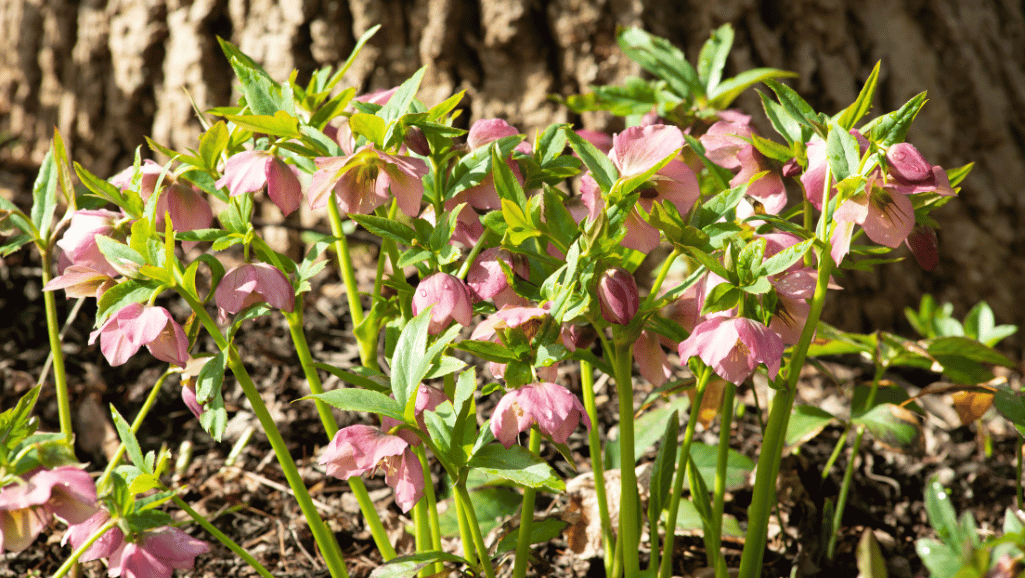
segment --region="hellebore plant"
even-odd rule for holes
[[[245,97],[235,106],[210,110],[197,152],[179,153],[150,141],[152,149],[174,160],[163,166],[141,159],[108,182],[74,165],[88,199],[75,197],[67,154],[59,135],[40,175],[30,216],[3,200],[2,213],[20,232],[2,251],[33,242],[41,253],[62,434],[34,434],[29,418],[39,387],[9,412],[13,435],[1,440],[0,514],[5,549],[26,548],[52,514],[71,524],[64,538],[76,549],[58,575],[80,560],[106,558],[111,575],[167,575],[192,566],[208,545],[172,526],[164,505],[171,502],[265,577],[268,570],[189,506],[164,480],[169,451],[143,453],[135,434],[168,376],[181,376],[182,397],[205,431],[219,442],[229,421],[222,388],[242,388],[333,577],[348,576],[342,550],[318,511],[250,372],[235,340],[256,317],[283,316],[324,430],[318,463],[326,475],[348,481],[383,561],[407,573],[439,574],[449,566],[493,578],[502,543],[488,543],[473,497],[490,490],[474,486],[476,479],[523,490],[518,522],[502,529],[515,539],[512,576],[523,578],[544,528],[535,522],[535,493],[563,491],[565,483],[540,452],[544,440],[570,458],[575,436],[586,437],[594,479],[604,480],[606,450],[616,446],[621,480],[618,520],[613,521],[603,483],[596,488],[606,573],[610,576],[672,575],[673,543],[685,478],[702,519],[709,566],[721,577],[728,573],[720,547],[734,393],[763,372],[774,392],[763,432],[740,576],[759,576],[781,457],[797,384],[837,269],[873,266],[879,255],[906,242],[923,266],[938,260],[931,211],[949,201],[969,167],[948,171],[929,164],[904,138],[925,97],[859,126],[873,98],[878,67],[855,102],[833,117],[818,113],[778,79],[791,74],[762,68],[731,79],[721,78],[733,31],[723,26],[702,51],[702,67],[695,69],[668,43],[635,29],[619,33],[622,49],[658,78],[624,104],[621,92],[601,90],[566,100],[573,109],[627,112],[629,127],[613,136],[553,125],[527,139],[502,119],[479,119],[466,131],[453,127],[462,93],[436,104],[415,98],[425,70],[388,92],[357,97],[355,89],[337,86],[373,29],[340,69],[315,72],[307,84],[279,83],[230,43],[221,41]],[[124,363],[146,345],[153,357],[170,364],[131,425],[112,409],[122,448],[97,483],[74,517],[50,502],[63,491],[45,480],[60,468],[72,468],[70,410],[52,293],[98,302],[93,341],[111,365]],[[334,249],[360,354],[359,367],[338,367],[317,361],[305,335],[304,310],[313,277],[323,273],[327,248]],[[665,399],[684,389],[692,407],[680,444],[677,418],[671,419],[653,471],[648,511],[650,566],[641,568],[642,512],[635,468],[641,445],[634,430],[642,379]],[[325,209],[333,235],[312,235],[300,263],[270,248],[253,225],[254,194],[264,190],[286,216],[306,201],[312,210]],[[398,509],[412,517],[416,554],[395,551],[361,477],[382,472]],[[689,454],[699,420],[708,421],[720,415],[719,460],[710,493]],[[380,239],[373,287],[358,287],[344,232],[357,226]],[[728,108],[741,91],[760,81],[773,92],[762,104],[782,143],[755,133],[747,114]],[[618,439],[601,447],[594,370],[612,377],[618,413]],[[444,551],[440,501],[449,504],[460,538],[459,555]],[[650,279],[640,263],[662,245],[669,253]],[[163,301],[185,302],[191,319],[177,320]],[[348,385],[325,391],[320,371],[328,371]],[[580,368],[581,399],[563,374]],[[494,411],[479,415],[488,394],[498,398]],[[225,207],[211,222],[209,196]],[[51,277],[55,248],[60,250],[59,277]],[[60,199],[67,205],[61,220],[53,222]]]

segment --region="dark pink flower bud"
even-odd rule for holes
[[[598,295],[602,315],[606,321],[617,324],[626,325],[635,317],[639,309],[639,291],[633,275],[625,269],[618,267],[614,267],[605,271],[598,283]]]
[[[937,234],[934,229],[930,227],[922,225],[917,225],[904,241],[923,270],[928,271],[932,271],[939,262]]]
[[[898,143],[888,148],[886,156],[893,174],[904,181],[915,183],[929,179],[932,175],[932,167],[915,147],[908,143]]]
[[[588,349],[593,345],[597,338],[597,332],[591,324],[587,323],[580,324],[572,323],[566,323],[562,325],[561,334],[561,338],[564,345],[571,351],[575,351],[579,349]]]
[[[419,127],[413,126],[407,130],[405,137],[404,143],[409,150],[417,154],[428,157],[431,153],[429,143],[423,131]]]
[[[428,332],[433,335],[441,332],[454,320],[465,326],[469,326],[473,315],[470,292],[465,283],[454,276],[439,272],[431,275],[421,281],[414,294],[412,302],[412,313],[417,315],[429,306],[433,305]]]

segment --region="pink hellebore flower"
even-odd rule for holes
[[[721,377],[735,384],[739,385],[750,376],[759,363],[765,363],[770,379],[775,379],[780,367],[784,345],[779,335],[757,321],[741,317],[728,318],[722,317],[713,317],[698,325],[687,339],[680,343],[679,356],[684,363],[693,356],[698,356]]]
[[[133,542],[124,542],[109,556],[108,575],[112,577],[137,578],[170,578],[175,569],[190,569],[194,567],[196,556],[209,552],[209,545],[204,541],[194,538],[178,528],[168,526],[145,532]]]
[[[530,274],[530,268],[526,258],[520,255],[514,255],[507,250],[496,247],[492,247],[481,252],[477,259],[469,269],[466,278],[466,283],[474,297],[478,300],[493,299],[496,307],[500,308],[508,304],[515,305],[524,305],[525,301],[514,292],[499,261],[504,262],[508,269],[521,278],[528,279]]]
[[[147,306],[137,303],[132,303],[124,307],[110,317],[101,327],[90,334],[89,344],[95,343],[97,337],[100,337],[101,351],[112,367],[123,364],[145,344],[152,355],[160,360],[184,367],[188,360],[188,339],[181,327],[165,308],[157,306]]]
[[[834,219],[837,223],[837,228],[831,238],[832,247],[831,256],[836,263],[840,263],[849,250],[854,224],[861,225],[866,234],[873,242],[893,248],[904,242],[915,226],[915,215],[913,205],[908,196],[897,191],[893,185],[884,184],[878,179],[870,178],[866,184],[865,189],[844,202],[834,213]]]
[[[644,173],[666,157],[680,150],[684,144],[683,134],[678,127],[667,125],[650,125],[641,127],[631,127],[613,137],[613,145],[609,157],[620,173],[620,178],[627,178]],[[687,214],[701,194],[695,173],[682,161],[674,158],[641,186],[638,205],[647,212],[651,211],[655,203],[665,201],[672,203],[681,214]],[[659,231],[642,219],[637,210],[631,212],[626,221],[627,233],[622,242],[624,246],[645,252],[652,251],[659,243]],[[605,205],[599,187],[591,175],[585,175],[581,182],[582,199],[592,219],[596,218]]]
[[[224,176],[215,183],[218,188],[227,187],[231,196],[258,191],[266,186],[268,195],[274,204],[286,215],[291,214],[299,207],[302,197],[302,192],[297,169],[279,158],[266,151],[244,151],[229,158],[224,168]]]
[[[439,272],[430,275],[421,281],[415,291],[412,302],[412,311],[415,316],[433,304],[428,331],[431,335],[441,333],[454,320],[465,326],[470,326],[473,315],[470,291],[464,282],[449,274]]]
[[[471,335],[471,340],[487,340],[498,342],[499,338],[497,334],[498,330],[510,329],[522,332],[528,340],[533,338],[549,314],[550,303],[542,307],[516,306],[506,306],[490,316],[476,326]],[[557,364],[537,369],[538,377],[542,379],[553,381],[558,377]],[[496,379],[502,379],[504,375],[506,364],[489,362],[489,370]]]
[[[175,180],[169,172],[163,184],[160,198],[157,200],[155,226],[160,229],[164,221],[165,215],[169,213],[175,230],[181,232],[209,228],[213,218],[212,210],[206,198],[193,187],[185,183]],[[149,159],[145,159],[140,167],[140,177],[138,191],[143,201],[147,201],[155,193],[158,178],[164,171],[164,167]],[[131,188],[134,171],[134,166],[126,169],[108,180],[123,191]]]
[[[446,208],[451,209],[460,203],[465,202],[476,209],[485,210],[501,209],[500,198],[494,184],[494,175],[489,172],[480,183],[462,191],[446,202]],[[519,134],[518,130],[501,119],[480,119],[472,125],[467,136],[467,148],[472,151],[488,146],[498,139]],[[518,182],[522,185],[523,179],[518,164],[510,158],[506,158],[506,162]],[[525,142],[520,142],[515,149],[529,154],[531,149],[529,144]]]
[[[94,297],[98,299],[106,290],[116,284],[110,276],[84,265],[71,265],[66,267],[60,275],[51,279],[44,287],[43,291],[50,291],[64,289],[67,298]]]
[[[73,466],[63,466],[52,469],[35,469],[26,479],[16,481],[0,489],[0,545],[5,551],[18,552],[26,549],[55,515],[69,524],[77,524],[86,521],[97,511],[96,502],[97,498],[95,484],[88,472]]]
[[[914,194],[924,192],[934,192],[942,196],[953,196],[954,192],[950,185],[946,172],[939,166],[929,164],[915,146],[908,143],[898,143],[891,146],[886,152],[886,157],[889,167],[890,184],[894,185],[898,191],[904,194]]]
[[[83,522],[69,526],[61,541],[62,546],[70,541],[72,547],[75,551],[88,540],[90,536],[110,519],[109,513],[105,510],[101,509]],[[124,533],[119,527],[115,525],[98,538],[80,557],[78,561],[85,562],[111,556],[116,551],[122,547],[124,540]]]
[[[318,462],[326,466],[327,474],[343,480],[366,473],[380,465],[386,472],[386,483],[395,491],[395,501],[404,512],[408,512],[422,497],[425,482],[421,464],[410,449],[410,443],[398,436],[387,434],[375,427],[364,425],[354,425],[343,428],[337,432]]]
[[[295,291],[292,285],[282,272],[269,264],[261,263],[247,263],[231,269],[220,281],[215,292],[215,300],[220,310],[234,314],[254,304],[265,302],[274,307],[289,312],[294,311],[295,301]]]
[[[517,435],[536,424],[542,433],[550,436],[555,443],[565,443],[582,419],[589,431],[592,425],[582,404],[568,389],[553,383],[543,382],[524,386],[503,396],[495,408],[490,424],[492,433],[507,449],[516,443]]]
[[[414,403],[414,415],[420,430],[426,433],[427,429],[423,413],[427,411],[432,411],[448,399],[443,391],[421,383],[418,388],[416,399]],[[422,441],[415,433],[403,428],[394,433],[413,446],[421,445]],[[381,420],[381,429],[386,432],[390,431],[401,423],[396,419],[384,416]]]
[[[712,125],[699,139],[706,149],[706,157],[713,162],[727,169],[740,169],[729,183],[733,188],[748,183],[747,195],[753,197],[763,204],[767,213],[778,214],[785,206],[787,202],[786,192],[779,173],[772,170],[767,160],[749,141],[754,133],[750,125],[751,117],[735,111],[728,110],[719,112],[721,120]],[[751,183],[751,178],[766,171],[770,171],[760,176]]]
[[[96,210],[80,210],[75,212],[71,218],[69,226],[60,240],[55,244],[62,250],[69,261],[74,265],[84,266],[110,277],[116,277],[120,274],[107,260],[99,248],[95,239],[96,235],[113,236],[116,222],[124,217],[122,213],[100,209]]]
[[[633,354],[638,364],[642,376],[655,387],[659,387],[665,383],[672,374],[667,355],[661,345],[659,335],[644,329],[633,345]]]
[[[905,240],[905,243],[911,251],[914,257],[924,271],[931,271],[935,268],[939,261],[938,248],[938,240],[935,230],[931,227],[921,225],[917,225]]]
[[[371,144],[367,144],[345,157],[325,157],[314,159],[317,167],[310,186],[309,202],[311,210],[326,206],[331,192],[337,195],[340,211],[344,214],[369,214],[394,196],[397,200],[399,208],[408,216],[414,217],[419,214],[423,191],[422,177],[428,172],[426,165],[422,160],[402,155],[392,155],[379,151]]]
[[[638,288],[634,276],[627,270],[620,267],[614,267],[605,271],[600,278],[597,287],[597,292],[602,316],[608,322],[621,325],[629,324],[637,314],[640,305]]]

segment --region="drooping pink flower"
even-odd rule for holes
[[[412,313],[417,315],[429,306],[433,305],[428,331],[431,335],[441,333],[454,320],[464,326],[469,326],[473,316],[473,311],[470,292],[465,283],[456,277],[445,273],[437,272],[421,280],[415,291],[412,302]]]
[[[477,213],[470,205],[465,204],[459,212],[455,226],[451,234],[449,244],[458,243],[466,247],[474,247],[485,231]],[[436,226],[438,222],[435,213],[435,208],[428,203],[419,217],[429,222],[432,226]],[[445,210],[455,210],[454,206]]]
[[[404,214],[413,218],[419,214],[423,193],[422,177],[427,173],[427,166],[421,159],[400,155],[391,155],[377,150],[370,142],[346,157],[325,157],[314,159],[317,167],[310,186],[309,204],[312,210],[325,206],[333,192],[338,198],[339,208],[342,213],[369,214],[394,196]]]
[[[71,265],[66,267],[60,275],[53,278],[44,286],[43,291],[52,291],[64,288],[67,298],[94,297],[98,299],[104,291],[115,284],[113,278],[108,275],[84,265]]]
[[[837,228],[831,238],[832,246],[831,256],[838,264],[849,250],[854,223],[860,225],[871,240],[894,249],[903,242],[915,227],[915,215],[913,205],[907,195],[899,193],[892,185],[882,184],[879,179],[870,178],[864,189],[845,201],[834,211],[834,219],[837,223]]]
[[[182,383],[181,392],[182,399],[191,412],[197,419],[201,419],[204,412],[203,405],[199,404],[195,389],[191,384]]]
[[[364,425],[354,425],[339,429],[318,462],[326,467],[327,474],[343,480],[366,473],[379,466],[386,471],[386,482],[395,492],[395,501],[404,512],[408,512],[422,496],[425,482],[421,464],[410,449],[410,444],[400,436],[387,434],[375,427]]]
[[[436,388],[421,383],[418,387],[416,399],[414,403],[414,416],[421,431],[427,433],[427,429],[423,413],[427,411],[433,411],[442,403],[448,400],[444,392]],[[420,445],[423,441],[414,433],[405,428],[396,430],[395,434],[407,441],[412,446]],[[381,416],[381,429],[386,432],[390,431],[401,423],[393,417]]]
[[[613,137],[613,147],[608,156],[618,170],[621,178],[627,178],[645,173],[659,162],[683,147],[684,141],[682,133],[677,127],[669,125],[651,125],[629,128]],[[651,211],[656,202],[668,201],[674,205],[679,213],[686,215],[701,194],[695,173],[683,162],[674,158],[640,187],[640,198],[636,203],[647,212]],[[622,242],[624,246],[648,253],[657,246],[660,232],[641,218],[640,213],[635,210],[626,218],[627,233]],[[582,199],[593,220],[603,210],[605,203],[598,185],[590,175],[585,175],[581,181]]]
[[[160,175],[164,172],[164,167],[150,159],[144,159],[139,168],[139,178],[137,191],[145,202],[154,192]],[[135,166],[130,166],[108,179],[110,183],[123,191],[132,188],[132,182],[135,177]]]
[[[612,136],[607,133],[585,129],[579,129],[574,132],[583,138],[602,152],[607,154],[611,151],[613,144]]]
[[[719,115],[721,120],[713,124],[699,140],[705,148],[705,154],[707,158],[718,165],[728,169],[739,169],[729,184],[733,187],[748,183],[747,195],[758,200],[769,214],[778,214],[785,206],[787,202],[786,191],[779,173],[773,170],[768,161],[754,146],[750,141],[755,132],[750,125],[751,117],[735,111],[721,111]]]
[[[231,196],[258,191],[266,187],[268,195],[274,204],[286,215],[290,214],[298,208],[302,199],[302,190],[299,182],[297,169],[280,158],[266,151],[244,151],[229,158],[224,168],[224,176],[215,183],[218,188],[227,187]]]
[[[587,349],[591,348],[597,339],[598,335],[594,327],[589,323],[564,323],[560,332],[560,338],[564,346],[569,350],[574,352],[579,349]]]
[[[546,303],[543,307],[521,306],[506,306],[490,316],[476,326],[471,335],[471,340],[499,341],[497,331],[511,330],[521,332],[527,340],[531,340],[539,330],[549,314],[550,303]],[[537,368],[537,375],[541,380],[554,381],[558,376],[557,364],[545,367]],[[506,364],[494,362],[489,362],[489,370],[496,379],[502,379],[504,375]]]
[[[897,191],[904,194],[914,194],[926,192],[934,192],[942,196],[950,196],[955,195],[945,171],[939,165],[931,165],[924,157],[917,148],[909,143],[898,143],[889,147],[886,152],[886,157],[889,169],[890,183],[894,185]]]
[[[633,354],[638,364],[641,375],[655,387],[659,387],[665,383],[672,374],[667,355],[661,345],[659,335],[651,331],[643,330],[633,345]]]
[[[510,448],[516,441],[517,435],[536,424],[542,433],[550,436],[555,443],[565,443],[582,420],[589,431],[591,423],[581,402],[568,389],[553,383],[541,382],[534,384],[526,385],[504,395],[495,408],[490,424],[492,433],[506,448]]]
[[[611,323],[622,325],[629,324],[637,314],[640,304],[638,288],[633,275],[627,270],[620,267],[614,267],[606,270],[599,279],[597,290],[601,313],[604,319]]]
[[[215,300],[220,310],[234,314],[254,304],[265,302],[274,307],[289,312],[294,311],[295,301],[295,292],[292,285],[281,271],[267,263],[245,263],[234,268],[227,272],[218,285],[215,292]]]
[[[165,215],[169,214],[175,231],[179,232],[199,230],[209,228],[213,218],[212,210],[207,199],[190,184],[175,179],[169,171],[162,184],[162,188],[155,209],[155,226],[159,229],[163,226]],[[147,201],[155,193],[158,179],[164,172],[164,167],[149,159],[142,161],[139,171],[140,175],[137,189],[143,201]],[[110,182],[124,191],[132,188],[132,181],[135,175],[135,166],[127,168],[110,179]]]
[[[70,525],[61,540],[61,544],[65,545],[70,541],[72,548],[76,550],[90,538],[93,533],[110,520],[110,515],[106,510],[101,509],[82,523]],[[85,562],[111,556],[117,550],[122,546],[124,539],[124,533],[119,527],[115,525],[98,538],[80,557],[78,561]]]
[[[494,300],[496,307],[500,308],[508,304],[517,305],[523,304],[522,298],[518,296],[510,285],[500,261],[504,263],[508,269],[521,278],[528,279],[530,275],[530,269],[529,264],[523,256],[512,254],[507,250],[496,247],[492,247],[481,252],[476,261],[472,264],[467,273],[466,282],[473,296],[479,300]]]
[[[480,183],[457,193],[454,197],[445,201],[446,208],[450,210],[459,204],[465,202],[473,208],[483,210],[491,210],[501,208],[500,198],[495,187],[493,172],[489,172]],[[472,152],[484,147],[501,138],[518,135],[519,131],[501,119],[480,119],[472,125],[467,136],[467,148]],[[524,181],[518,165],[510,156],[506,161],[516,180],[522,185]],[[515,149],[529,154],[531,149],[529,144],[525,142],[520,142]]]
[[[88,472],[73,466],[62,466],[51,469],[40,468],[0,489],[0,544],[5,551],[20,552],[27,548],[55,515],[69,524],[79,524],[90,518],[97,510],[97,498],[95,484]]]
[[[917,225],[904,241],[923,270],[928,271],[932,271],[939,262],[938,247],[938,240],[935,230],[931,227],[921,225]]]
[[[147,306],[137,303],[131,303],[112,315],[101,327],[90,334],[89,344],[93,344],[99,336],[103,355],[112,366],[122,365],[145,344],[153,356],[164,361],[184,367],[188,359],[188,339],[181,327],[165,308],[157,306]]]
[[[109,556],[108,575],[112,577],[137,578],[170,578],[174,569],[190,569],[194,567],[196,556],[209,552],[209,546],[206,542],[192,537],[178,528],[168,526],[147,531],[131,542],[126,541]]]
[[[122,213],[99,209],[97,210],[78,210],[72,216],[68,227],[61,239],[56,244],[63,252],[65,257],[74,265],[84,266],[110,277],[116,277],[121,274],[107,260],[99,248],[95,239],[96,235],[109,236],[115,236],[115,224],[124,217]]]
[[[713,317],[698,325],[687,339],[679,344],[679,353],[681,360],[685,362],[693,356],[698,356],[722,378],[739,385],[750,376],[760,362],[766,365],[770,379],[775,379],[780,367],[784,346],[781,337],[764,325],[751,319],[740,317]]]

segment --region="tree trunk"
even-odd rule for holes
[[[792,85],[818,109],[832,113],[851,102],[876,61],[883,60],[874,114],[894,109],[918,92],[928,90],[929,101],[908,137],[932,162],[952,167],[975,161],[975,169],[964,183],[961,197],[939,212],[941,263],[933,273],[922,273],[911,260],[840,278],[844,289],[828,317],[850,330],[898,326],[904,306],[915,304],[925,291],[956,305],[960,315],[978,300],[988,300],[1000,321],[1025,325],[1025,308],[1017,307],[1025,276],[1022,258],[1025,164],[1025,4],[1008,0],[769,0],[673,1],[639,0],[192,0],[5,0],[0,6],[0,87],[0,129],[18,140],[0,152],[6,166],[39,164],[57,126],[76,159],[98,174],[108,175],[128,165],[144,134],[175,148],[194,147],[200,130],[189,98],[201,109],[230,103],[232,73],[215,40],[218,35],[231,40],[281,80],[295,67],[301,79],[320,66],[340,64],[361,34],[376,23],[384,24],[348,74],[348,83],[366,90],[393,87],[423,65],[429,68],[419,97],[429,105],[463,89],[469,118],[502,117],[526,132],[554,121],[571,121],[595,130],[618,128],[594,113],[578,118],[547,98],[549,94],[568,95],[638,74],[638,68],[621,54],[615,42],[616,26],[641,26],[676,43],[692,60],[711,29],[729,21],[736,28],[737,41],[726,72],[767,65],[799,72]],[[759,112],[758,98],[752,91],[737,103],[749,112]]]

